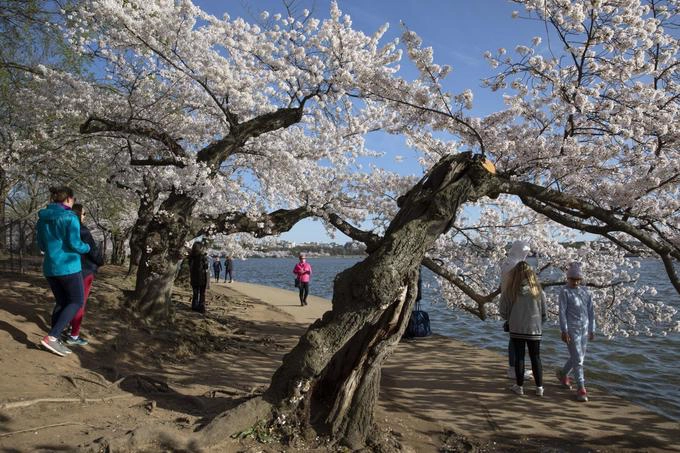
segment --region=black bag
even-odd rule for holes
[[[509,321],[505,321],[503,325],[503,328],[504,332],[509,332]]]
[[[422,281],[421,274],[418,275],[416,302],[414,309],[411,314],[407,327],[404,333],[403,337],[409,339],[417,337],[425,337],[432,334],[430,324],[429,314],[421,309],[420,302],[422,298]]]
[[[404,335],[407,338],[424,337],[428,336],[432,334],[430,325],[430,321],[428,313],[424,311],[420,310],[414,310],[411,315],[406,331]]]
[[[418,302],[416,302],[414,309],[411,314],[406,330],[403,337],[407,338],[424,337],[428,336],[432,334],[428,312],[421,310],[419,299],[417,298]]]
[[[295,278],[294,285],[297,288],[301,287],[300,286],[300,280],[299,278]]]

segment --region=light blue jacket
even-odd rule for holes
[[[81,254],[89,253],[90,247],[80,239],[80,224],[77,215],[70,210],[66,209],[59,203],[50,203],[48,207],[39,211],[38,215],[39,219],[37,223],[37,238],[39,247],[44,253],[43,272],[46,277],[52,277],[68,275],[81,272]]]
[[[595,327],[594,307],[590,293],[587,289],[579,286],[575,288],[565,287],[561,290],[559,297],[559,314],[560,328],[562,332],[583,332],[594,333]]]

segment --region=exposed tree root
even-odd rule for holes
[[[200,437],[199,442],[202,447],[210,447],[217,446],[227,438],[233,434],[241,432],[251,427],[261,420],[271,418],[272,405],[259,396],[250,399],[242,403],[238,406],[230,410],[224,412],[214,419],[199,433]]]
[[[157,451],[166,448],[170,449],[174,452],[186,452],[197,453],[209,448],[218,447],[228,441],[234,434],[238,434],[254,426],[261,420],[270,420],[272,406],[260,397],[254,397],[236,407],[221,414],[202,430],[189,436],[181,432],[151,426],[138,428],[127,433],[123,436],[111,439],[103,439],[83,447],[84,451],[93,452],[105,451],[118,452]]]
[[[136,395],[128,394],[123,395],[117,395],[109,397],[95,398],[40,398],[36,399],[4,403],[0,404],[0,410],[5,409],[11,409],[31,406],[36,404],[45,403],[69,403],[78,402],[85,403],[106,402],[119,399],[123,399],[136,397]]]
[[[63,423],[52,424],[16,431],[0,434],[0,438],[8,437],[14,435],[23,433],[39,431],[40,430],[50,428],[63,426],[80,425],[86,426],[94,428],[93,426],[80,422],[61,422]]]
[[[154,427],[141,427],[129,432],[124,436],[108,440],[106,439],[83,446],[82,450],[88,452],[97,452],[106,451],[119,453],[128,452],[151,451],[171,451],[177,453],[199,453],[203,451],[193,436],[188,436],[162,428]]]

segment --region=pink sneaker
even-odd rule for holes
[[[576,400],[580,402],[587,402],[588,400],[587,393],[586,389],[582,387],[583,388],[579,388],[576,395]]]
[[[571,380],[568,376],[564,374],[561,368],[557,368],[556,371],[556,376],[562,387],[571,390],[572,386]]]

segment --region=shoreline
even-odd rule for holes
[[[680,424],[594,386],[590,392],[591,401],[584,404],[575,401],[573,392],[559,388],[550,370],[544,370],[545,397],[535,397],[532,391],[522,398],[508,391],[512,381],[505,376],[505,358],[497,353],[440,334],[401,343],[384,365],[376,420],[403,422],[413,428],[410,436],[421,440],[419,451],[437,451],[436,442],[431,438],[434,431],[441,433],[450,430],[472,437],[500,442],[526,438],[550,443],[567,440],[576,446],[592,448],[635,449],[643,448],[649,451],[680,451]],[[235,282],[211,286],[213,290],[224,287],[282,311],[289,315],[294,322],[308,326],[330,308],[330,300],[310,295],[308,307],[299,307],[297,292],[258,284]]]

